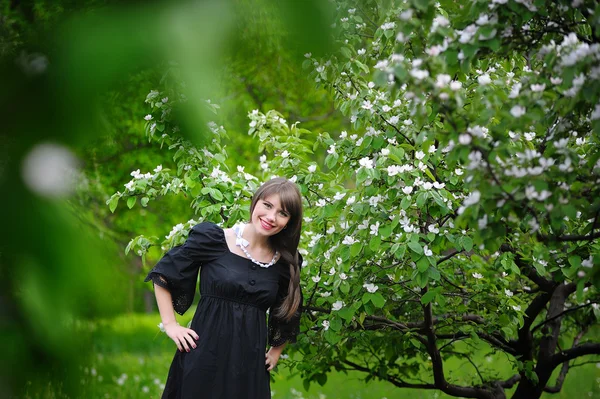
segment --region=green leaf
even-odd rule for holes
[[[379,249],[381,244],[381,240],[379,236],[373,236],[370,241],[369,243],[369,247],[373,252],[377,252]]]
[[[349,292],[350,286],[348,282],[342,281],[342,282],[339,287],[340,291],[345,294],[348,294]]]
[[[382,308],[384,305],[386,301],[382,294],[378,292],[372,294],[370,299],[373,304],[378,308]]]
[[[304,389],[307,391],[309,391],[311,380],[307,379],[304,379],[303,382]],[[308,61],[310,61],[309,59]]]
[[[431,290],[427,292],[421,297],[421,303],[424,304],[424,305],[429,303],[434,300],[437,295],[437,291],[433,290]]]
[[[467,252],[472,250],[473,246],[473,242],[471,238],[467,236],[463,236],[461,239],[462,245],[463,247]]]
[[[419,243],[417,242],[412,241],[408,243],[408,247],[415,253],[421,255],[423,255],[423,249]]]
[[[320,373],[315,376],[316,381],[320,384],[318,385],[324,386],[327,382],[327,374],[323,373]]]
[[[143,207],[146,207],[149,201],[149,198],[147,197],[143,197],[140,202]]]
[[[574,256],[570,256],[568,259],[569,264],[570,264],[575,268],[579,268],[581,265],[581,257],[576,255]]]
[[[330,329],[331,329],[336,332],[341,330],[342,326],[342,322],[340,318],[336,317],[332,317],[331,319],[330,317]]]
[[[351,322],[355,312],[353,308],[349,306],[344,306],[343,308],[338,311],[339,316],[347,322]]]
[[[214,199],[218,201],[222,201],[224,198],[222,193],[217,189],[211,189],[210,194]]]
[[[117,194],[113,195],[109,201],[109,208],[112,214],[115,210],[116,209],[120,198]]]
[[[326,330],[324,334],[326,340],[332,345],[334,345],[338,343],[341,339],[341,335],[335,332],[330,328],[331,329]]]
[[[355,257],[361,252],[363,245],[361,242],[357,242],[353,244],[352,244],[350,248],[350,253],[351,257]]]
[[[343,55],[347,58],[352,58],[352,53],[350,49],[346,47],[342,47],[340,50]]]
[[[412,0],[413,5],[418,9],[422,11],[427,11],[429,4],[429,0]]]
[[[429,281],[429,277],[428,273],[417,273],[415,277],[414,276],[414,280],[418,285],[419,287],[423,288],[426,286]]]
[[[399,245],[397,249],[394,254],[394,256],[398,259],[403,259],[405,255],[406,250],[406,246],[404,245]]]
[[[418,259],[416,263],[418,268],[419,272],[423,273],[423,272],[427,271],[430,265],[428,258],[424,256],[422,256],[422,257]]]
[[[391,235],[392,231],[392,227],[390,224],[386,224],[379,229],[379,233],[382,239],[388,238]]]
[[[127,205],[130,210],[135,204],[137,199],[137,197],[129,197],[127,200]]]

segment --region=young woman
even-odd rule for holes
[[[270,372],[276,365],[287,342],[295,342],[299,330],[302,296],[299,284],[302,259],[298,252],[302,221],[302,202],[300,193],[295,183],[283,178],[274,178],[261,186],[253,196],[250,208],[251,220],[228,229],[223,229],[214,223],[204,222],[193,227],[185,243],[168,251],[149,273],[144,281],[154,281],[155,293],[164,331],[174,341],[178,348],[171,365],[162,399],[270,399]],[[189,329],[177,324],[174,312],[182,314],[190,307],[195,294],[198,272],[200,276],[200,299]],[[266,319],[267,309],[269,313],[268,326]],[[267,343],[271,346],[265,353]]]

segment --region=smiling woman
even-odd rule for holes
[[[253,196],[250,209],[250,220],[231,229],[224,229],[214,223],[204,222],[193,227],[184,245],[171,249],[155,266],[144,281],[154,281],[157,302],[162,320],[162,327],[178,348],[170,368],[162,398],[232,398],[267,399],[271,397],[269,372],[275,367],[287,342],[295,342],[299,329],[302,299],[299,280],[302,257],[297,253],[302,223],[302,202],[300,193],[295,184],[284,178],[274,178],[262,185]],[[194,297],[199,273],[201,298],[189,328],[180,326],[176,321],[174,312],[182,314],[188,309]],[[270,308],[268,324],[265,316]],[[271,346],[265,354],[267,343]]]

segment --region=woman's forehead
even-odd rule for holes
[[[262,199],[265,201],[272,203],[272,204],[281,206],[281,198],[279,194],[275,193],[268,195],[263,197]]]

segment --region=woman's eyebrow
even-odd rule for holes
[[[270,202],[266,200],[263,200],[264,202],[269,204],[273,206],[274,205]],[[282,208],[279,209],[285,212],[285,213],[289,213],[286,209]]]

